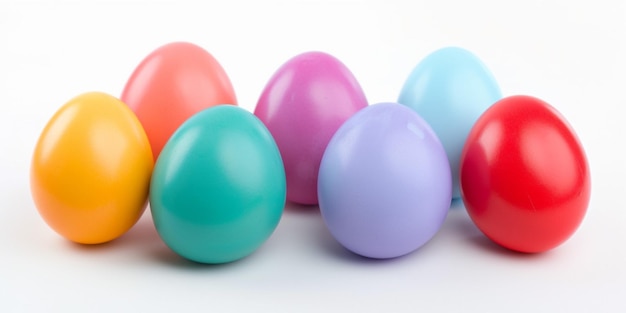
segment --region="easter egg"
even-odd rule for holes
[[[50,227],[62,236],[77,243],[92,244],[103,243],[117,238],[133,226],[144,211],[148,194],[150,178],[153,167],[153,158],[147,137],[140,123],[130,109],[118,99],[104,93],[92,92],[75,97],[58,110],[45,127],[39,138],[32,158],[30,183],[33,200],[41,216]]]
[[[252,253],[270,236],[280,220],[286,198],[286,183],[283,165],[279,151],[267,128],[252,114],[237,106],[223,105],[204,110],[194,115],[176,131],[165,146],[156,164],[151,183],[150,200],[154,224],[161,238],[176,254],[193,261],[203,263],[222,263],[234,261]]]
[[[134,111],[141,122],[148,136],[155,159],[158,157],[164,145],[176,129],[189,117],[203,109],[219,104],[236,104],[236,98],[230,81],[223,69],[213,56],[199,46],[184,42],[176,42],[162,46],[154,51],[144,59],[134,71],[127,82],[122,94],[121,99]]]
[[[498,101],[479,118],[469,135],[461,159],[461,184],[463,199],[469,215],[476,225],[486,236],[504,247],[521,252],[534,253],[552,249],[567,240],[575,231],[583,220],[590,198],[590,173],[584,150],[574,131],[561,114],[548,104],[536,98],[525,96],[513,96]]]
[[[360,255],[372,258],[391,258],[401,256],[416,250],[430,240],[440,228],[447,214],[451,199],[451,174],[444,148],[431,128],[420,116],[410,109],[397,103],[383,103],[373,105],[361,110],[345,122],[331,139],[321,161],[318,185],[320,211],[327,227],[336,240],[349,250]]]
[[[460,198],[459,183],[459,162],[462,149],[470,129],[481,114],[490,106],[502,97],[498,84],[486,66],[473,54],[465,49],[454,47],[448,47],[433,52],[420,62],[409,75],[402,89],[398,102],[408,106],[414,110],[427,121],[442,142],[448,157],[453,177],[453,198]]]
[[[332,56],[321,52],[309,52],[294,57],[277,70],[266,86],[260,97],[254,113],[263,121],[275,139],[283,159],[287,181],[287,199],[292,202],[311,205],[317,203],[317,177],[322,156],[329,140],[342,123],[360,109],[367,106],[365,95],[351,72],[338,60]]]

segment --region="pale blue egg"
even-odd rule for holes
[[[485,110],[502,97],[500,89],[495,79],[487,67],[472,53],[464,49],[456,47],[447,47],[433,52],[420,62],[411,73],[403,86],[398,102],[411,108],[430,124],[444,146],[450,165],[453,178],[453,198],[460,198],[459,179],[459,165],[462,149],[470,130],[478,118]]]

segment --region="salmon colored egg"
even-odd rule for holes
[[[175,42],[163,46],[155,50],[144,59],[135,70],[129,79],[120,98],[134,111],[144,127],[150,142],[156,160],[166,142],[178,127],[186,120],[194,114],[206,108],[221,104],[236,104],[236,97],[230,81],[224,70],[215,58],[204,49],[191,43],[181,42]]]
[[[39,138],[32,158],[31,171],[31,190],[33,199],[41,216],[50,227],[62,236],[77,243],[92,244],[104,243],[120,236],[132,227],[140,217],[145,209],[153,165],[153,158],[148,139],[139,121],[130,109],[121,101],[105,93],[94,92],[83,94],[71,100],[58,110],[45,127]]]

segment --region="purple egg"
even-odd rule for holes
[[[287,200],[305,205],[318,204],[317,183],[320,162],[326,147],[335,131],[351,116],[368,104],[364,94],[356,79],[345,65],[333,56],[322,52],[307,52],[294,57],[278,69],[267,84],[259,99],[254,113],[267,127],[273,136],[280,151],[284,165],[287,184]]]
[[[371,258],[392,258],[407,254],[419,248],[432,238],[440,228],[447,214],[451,202],[452,182],[450,166],[443,146],[429,125],[416,113],[408,107],[395,103],[381,103],[364,108],[347,120],[333,136],[326,149],[321,162],[318,181],[318,192],[320,209],[327,227],[336,240],[352,252]]]

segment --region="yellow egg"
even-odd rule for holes
[[[145,209],[153,163],[152,153],[148,139],[140,123],[134,114],[123,102],[112,96],[97,91],[80,95],[62,106],[47,124],[39,138],[33,155],[31,167],[31,192],[36,206],[41,216],[51,228],[64,237],[75,242],[87,244],[103,243],[119,237],[134,225]]]

